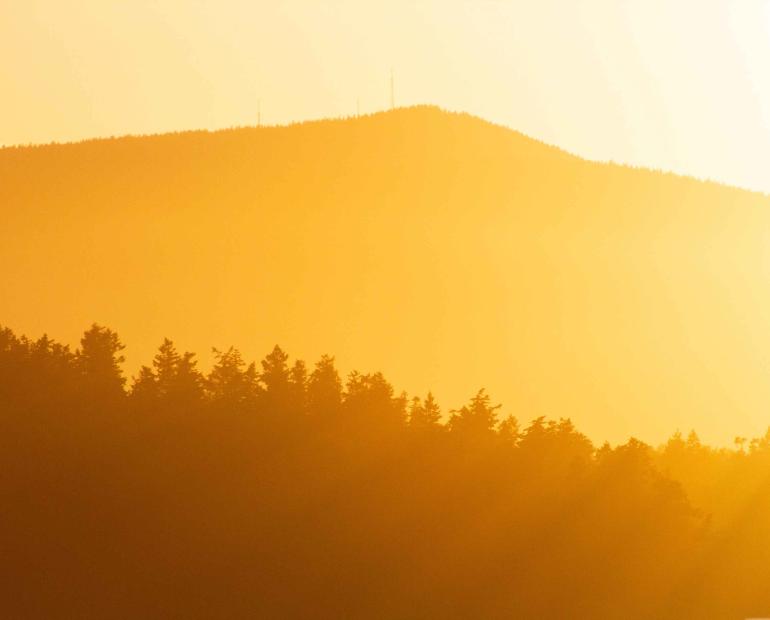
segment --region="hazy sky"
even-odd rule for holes
[[[389,105],[389,69],[395,70],[397,104],[432,103],[482,116],[594,159],[622,161],[678,171],[770,191],[770,0],[366,0],[123,0],[1,0],[0,9],[0,144],[37,143],[108,135],[255,124],[259,99],[265,124],[348,114],[378,110]]]

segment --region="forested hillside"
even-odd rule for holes
[[[463,385],[471,398],[448,408],[429,394],[414,398],[395,389],[382,374],[354,372],[342,378],[331,356],[306,366],[276,346],[257,364],[232,348],[215,352],[213,368],[201,374],[195,357],[164,339],[153,358],[128,381],[122,369],[123,343],[114,331],[95,325],[86,331],[75,351],[47,337],[31,340],[0,329],[0,537],[3,614],[10,618],[728,618],[758,616],[770,608],[765,572],[770,553],[769,491],[770,439],[738,440],[734,449],[715,450],[677,433],[657,449],[632,438],[617,446],[592,444],[565,416],[522,424],[484,391]]]
[[[342,121],[129,138],[0,150],[0,261],[3,277],[0,319],[16,331],[37,337],[47,330],[74,347],[83,326],[95,321],[112,326],[131,344],[125,368],[133,375],[165,335],[201,355],[201,368],[211,368],[210,347],[239,343],[245,355],[255,359],[275,341],[308,360],[333,350],[345,374],[358,365],[379,369],[412,393],[431,389],[442,402],[461,403],[468,385],[485,385],[525,422],[540,416],[569,415],[594,441],[622,441],[631,434],[659,443],[675,428],[694,428],[712,443],[730,444],[734,435],[762,434],[770,407],[767,355],[770,335],[764,316],[768,305],[770,200],[759,195],[661,173],[588,162],[476,118],[416,107]]]

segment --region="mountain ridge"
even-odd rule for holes
[[[453,111],[434,104],[419,104],[387,110],[383,110],[357,115],[302,120],[276,125],[239,125],[215,129],[190,129],[145,133],[131,133],[43,143],[15,144],[0,146],[0,155],[5,151],[33,150],[60,147],[70,147],[98,143],[177,137],[181,136],[200,137],[243,132],[295,129],[315,125],[325,125],[375,119],[388,115],[417,112],[428,112],[465,118],[495,128],[509,132],[520,138],[554,150],[587,163],[620,167],[638,171],[655,173],[733,189],[763,196],[770,196],[770,192],[744,187],[715,179],[681,172],[609,159],[593,159],[567,149],[556,143],[549,142],[504,124],[495,122],[465,111]]]
[[[85,327],[95,320],[116,329],[132,347],[127,353],[129,374],[148,361],[164,336],[201,355],[206,366],[209,347],[240,346],[248,359],[259,359],[276,343],[310,363],[324,353],[337,354],[342,370],[363,362],[414,394],[434,389],[445,411],[460,404],[481,385],[522,420],[542,415],[571,417],[594,438],[623,439],[632,432],[655,442],[678,428],[695,427],[710,442],[727,442],[734,433],[761,435],[770,394],[763,368],[770,342],[760,318],[768,296],[764,286],[765,240],[770,230],[770,202],[761,194],[673,174],[585,160],[511,130],[465,115],[421,107],[338,121],[317,121],[288,126],[122,138],[0,151],[0,197],[6,225],[0,236],[0,259],[8,293],[0,302],[0,321],[20,333],[35,335],[45,330],[74,345]]]

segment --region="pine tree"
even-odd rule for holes
[[[336,369],[334,357],[324,355],[316,364],[308,380],[307,387],[307,404],[310,414],[325,419],[336,418],[340,413],[342,402],[342,385],[340,377]]]
[[[449,423],[450,430],[454,433],[469,435],[478,435],[493,434],[497,421],[497,411],[501,405],[491,405],[491,399],[482,387],[467,405],[454,411]]]
[[[511,447],[516,446],[520,438],[520,429],[518,421],[514,416],[510,415],[506,417],[499,423],[497,431],[498,435],[503,442],[505,444]]]
[[[307,403],[307,392],[308,378],[307,369],[304,361],[300,360],[296,360],[290,372],[289,382],[290,396],[290,405],[292,413],[300,415],[306,413]]]
[[[167,338],[165,338],[153,360],[154,374],[156,378],[160,396],[166,399],[173,393],[177,376],[180,357],[172,341]]]
[[[76,353],[76,363],[84,383],[84,387],[91,396],[93,402],[97,403],[104,400],[114,400],[124,396],[124,385],[126,380],[119,366],[126,360],[121,353],[125,347],[120,341],[116,333],[105,327],[93,324],[91,328],[85,332],[80,342],[80,348]]]
[[[259,387],[256,367],[253,362],[247,366],[238,350],[231,346],[227,351],[213,350],[216,362],[205,381],[208,395],[213,404],[221,408],[237,411],[251,408],[255,405],[261,391]]]
[[[148,409],[156,406],[159,400],[159,395],[158,382],[155,374],[152,368],[145,365],[140,368],[139,374],[134,378],[130,393],[130,397],[133,404],[140,409]]]
[[[264,387],[261,400],[264,410],[269,414],[273,415],[284,414],[291,406],[291,375],[288,366],[288,355],[276,344],[272,351],[261,362],[262,371],[259,378]]]
[[[411,404],[409,416],[409,423],[410,427],[416,430],[421,431],[435,430],[440,428],[440,424],[441,414],[440,409],[434,398],[433,394],[429,392],[423,403],[418,397],[414,397]]]

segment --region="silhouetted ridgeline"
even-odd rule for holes
[[[214,368],[205,376],[197,370],[195,357],[164,340],[153,360],[127,384],[121,369],[123,344],[112,331],[93,325],[74,352],[44,336],[35,342],[0,329],[0,551],[2,555],[0,611],[7,618],[730,618],[770,614],[765,568],[770,558],[770,436],[717,451],[701,444],[697,437],[675,435],[657,450],[633,439],[622,445],[596,447],[567,420],[538,419],[522,429],[481,390],[460,409],[443,414],[433,397],[411,398],[395,391],[381,374],[351,373],[343,383],[330,356],[308,368],[276,347],[258,364],[245,362],[235,348],[216,352]]]

